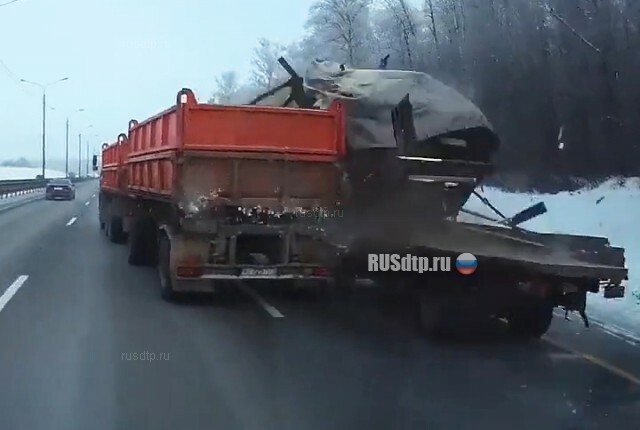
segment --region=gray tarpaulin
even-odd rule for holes
[[[421,140],[452,131],[478,127],[492,128],[489,122],[477,106],[456,91],[425,73],[409,71],[353,69],[343,67],[338,63],[326,61],[314,61],[308,69],[305,78],[306,90],[317,97],[316,105],[325,109],[335,98],[344,101],[347,106],[347,134],[349,147],[353,149],[378,148],[392,148],[396,146],[391,119],[391,111],[408,93],[413,107],[414,121],[417,137]],[[288,88],[258,103],[262,105],[282,105],[290,93]]]

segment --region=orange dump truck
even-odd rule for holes
[[[191,90],[183,89],[178,94],[175,106],[142,122],[130,121],[128,133],[119,135],[116,143],[103,145],[99,203],[100,226],[113,243],[128,243],[129,264],[158,266],[162,297],[172,299],[180,291],[210,291],[223,282],[242,279],[307,280],[326,280],[330,275],[335,250],[326,240],[314,214],[318,209],[329,210],[338,208],[341,203],[343,173],[339,162],[345,151],[345,119],[342,105],[338,101],[327,110],[250,106],[224,106],[198,103]]]

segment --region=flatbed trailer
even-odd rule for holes
[[[606,238],[556,234],[544,234],[451,221],[445,221],[438,225],[431,225],[420,234],[415,234],[409,241],[384,235],[371,235],[345,246],[340,269],[336,270],[342,286],[349,289],[356,278],[369,278],[384,286],[405,286],[415,296],[419,326],[429,334],[449,333],[464,325],[459,322],[475,321],[485,317],[505,318],[511,331],[519,337],[534,338],[542,336],[549,329],[555,307],[579,313],[588,327],[589,323],[586,311],[588,293],[602,293],[606,299],[624,297],[625,289],[623,283],[628,274],[625,264],[624,249],[611,246]],[[451,272],[412,273],[408,272],[368,272],[367,259],[369,253],[380,253],[426,257],[447,257],[454,262],[461,253],[472,253],[478,261],[474,274],[465,276],[457,272],[453,262]]]
[[[335,253],[312,214],[319,208],[327,211],[340,206],[342,173],[339,161],[344,153],[344,115],[340,102],[325,111],[307,109],[199,104],[191,90],[183,89],[178,94],[175,106],[142,122],[130,120],[128,134],[121,134],[113,145],[103,145],[99,209],[100,225],[113,243],[128,243],[129,264],[158,266],[162,297],[171,300],[180,291],[212,291],[229,281],[256,279],[289,280],[328,280]]]

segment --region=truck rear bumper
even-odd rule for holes
[[[315,276],[295,275],[238,275],[216,274],[209,274],[207,275],[203,275],[198,279],[211,280],[280,280],[327,280],[328,277]],[[189,278],[178,278],[181,279],[191,279]]]
[[[196,280],[326,280],[330,278],[330,272],[326,267],[307,265],[292,265],[258,266],[249,265],[237,266],[209,265],[200,268],[178,267],[177,280],[183,281]]]
[[[211,293],[216,292],[216,287],[213,282],[206,280],[198,278],[179,278],[174,281],[173,289],[177,292],[182,293]]]
[[[257,281],[264,280],[277,282],[280,281],[300,281],[304,283],[308,281],[326,281],[330,278],[326,276],[318,276],[299,274],[287,274],[261,275],[257,274],[249,275],[226,273],[207,273],[200,276],[188,277],[176,277],[174,281],[174,288],[177,292],[186,293],[211,293],[219,291],[219,288],[229,288],[240,287],[243,281]],[[306,284],[296,285],[297,286],[303,286]]]

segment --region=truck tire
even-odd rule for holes
[[[533,339],[537,339],[544,335],[549,329],[553,316],[553,305],[545,302],[534,304],[524,307],[520,307],[512,311],[510,315],[507,319],[510,332],[518,338],[526,340]]]
[[[100,226],[100,230],[104,230],[105,228],[105,223],[103,220],[103,216],[105,209],[106,204],[103,201],[102,193],[101,192],[98,196],[98,217]]]
[[[107,236],[112,243],[121,244],[126,241],[126,236],[123,229],[123,221],[121,217],[114,217],[112,216],[107,224],[106,229]]]
[[[168,302],[174,302],[177,294],[173,288],[173,283],[171,275],[170,262],[171,245],[168,237],[164,234],[160,234],[158,241],[158,273],[162,299]]]
[[[135,266],[154,266],[157,262],[158,255],[156,231],[155,223],[150,219],[142,218],[136,220],[133,224],[132,229],[129,234],[128,243],[128,263]]]

